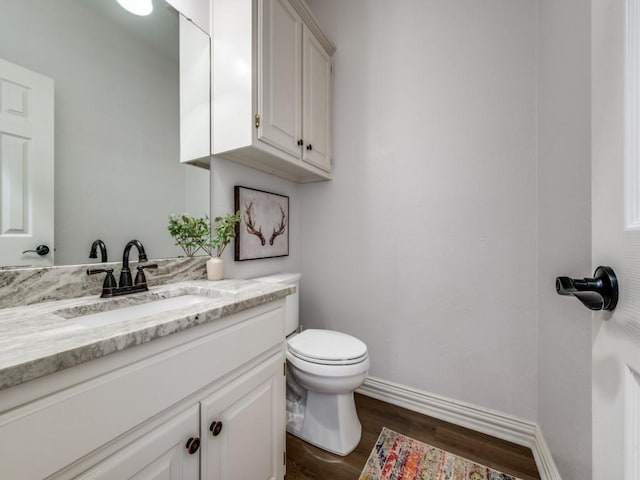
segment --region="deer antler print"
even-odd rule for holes
[[[273,246],[275,239],[280,235],[284,233],[286,227],[285,226],[286,215],[283,207],[281,206],[280,205],[281,216],[281,220],[279,224],[274,227],[273,232],[270,238],[269,243],[272,247]]]
[[[262,245],[264,246],[266,242],[264,235],[263,235],[260,227],[256,231],[255,225],[255,221],[252,217],[253,201],[252,201],[247,204],[245,201],[245,217],[244,222],[245,220],[246,228],[248,233],[257,236],[260,240]]]

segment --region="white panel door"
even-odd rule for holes
[[[331,58],[308,28],[305,26],[303,30],[303,137],[304,141],[303,150],[303,160],[330,173],[332,167],[330,122],[331,116]]]
[[[258,113],[260,117],[260,125],[258,129],[258,139],[289,154],[296,159],[300,158],[301,122],[301,47],[302,21],[299,15],[287,0],[265,0],[261,1],[263,20],[259,25],[263,27],[258,37],[261,39],[259,65]]]
[[[54,84],[52,79],[0,59],[0,266],[26,265],[41,266],[53,265],[54,215]],[[32,252],[22,254],[26,250],[32,250],[41,244],[49,246],[51,252],[42,256]]]
[[[593,265],[611,265],[618,276],[620,291],[618,306],[613,312],[595,312],[593,320],[592,375],[593,455],[593,480],[638,480],[640,476],[640,174],[640,0],[594,0],[592,4],[592,175]]]
[[[199,450],[190,455],[186,448],[187,441],[199,434],[199,405],[193,406],[179,414],[89,470],[77,477],[80,480],[112,480],[116,479],[127,480],[197,480],[199,476]]]
[[[284,476],[284,447],[285,441],[284,356],[280,353],[221,389],[201,403],[203,446],[201,471],[203,480],[282,480]],[[221,422],[221,428],[215,437],[211,431],[213,422]]]

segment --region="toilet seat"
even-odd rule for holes
[[[287,345],[288,353],[297,358],[303,361],[322,365],[331,365],[342,366],[358,364],[364,361],[367,357],[367,346],[360,340],[344,333],[328,330],[308,329],[294,336],[287,341]]]
[[[307,373],[321,377],[332,378],[345,378],[360,375],[369,369],[370,363],[368,355],[360,359],[358,363],[346,364],[324,364],[315,362],[311,362],[300,358],[287,349],[286,354],[286,360],[297,368]]]

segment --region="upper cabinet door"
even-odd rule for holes
[[[287,0],[263,0],[263,11],[262,31],[258,33],[261,40],[258,74],[263,77],[258,83],[258,110],[260,117],[258,131],[258,139],[297,158],[300,154],[301,124],[301,70],[301,40],[303,23],[300,16]]]
[[[180,162],[185,163],[192,163],[208,168],[212,133],[211,129],[210,62],[210,37],[184,16],[179,15],[179,44],[180,98]]]
[[[329,55],[310,30],[305,26],[303,33],[303,137],[304,141],[303,150],[303,160],[330,173],[332,167],[331,138],[330,126],[331,122],[331,80],[332,68],[331,59]]]

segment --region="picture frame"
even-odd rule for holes
[[[241,220],[236,226],[235,251],[235,261],[241,261],[288,256],[289,252],[289,197],[287,196],[243,186],[234,186],[234,201],[235,211],[240,211]]]

